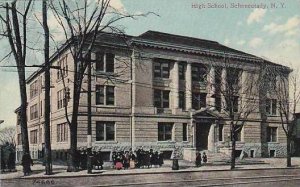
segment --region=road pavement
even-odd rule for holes
[[[57,186],[61,187],[66,186],[78,187],[85,186],[98,186],[102,187],[113,186],[138,186],[148,187],[158,186],[160,187],[169,186],[181,187],[188,186],[270,186],[274,187],[278,186],[300,186],[300,167],[296,164],[294,168],[285,168],[283,159],[269,159],[264,164],[238,165],[236,170],[230,171],[228,165],[218,166],[209,165],[196,168],[191,165],[187,167],[181,165],[180,170],[172,172],[170,162],[168,162],[161,168],[122,170],[114,170],[110,169],[101,171],[97,170],[93,170],[93,174],[87,174],[86,170],[78,172],[65,172],[65,166],[54,166],[54,175],[49,176],[45,176],[43,171],[37,169],[44,169],[40,166],[33,166],[34,173],[30,176],[22,177],[22,172],[20,171],[10,174],[1,174],[1,180],[0,187],[21,186]],[[300,159],[292,161],[297,164]]]

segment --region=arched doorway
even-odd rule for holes
[[[196,123],[196,149],[200,151],[203,150],[207,150],[208,148],[208,141],[210,133],[211,123],[205,122],[207,123]]]

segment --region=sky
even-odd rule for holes
[[[274,62],[288,66],[294,69],[300,68],[300,0],[150,0],[111,0],[113,6],[118,9],[133,14],[137,14],[153,12],[157,15],[151,14],[146,17],[140,17],[136,19],[131,19],[123,20],[118,23],[125,31],[128,35],[139,35],[149,30],[157,31],[216,41],[227,46],[265,58]],[[13,111],[20,105],[20,100],[17,73],[0,67],[0,120],[6,120],[1,126],[12,126],[16,124],[16,116]],[[53,27],[58,26],[53,18],[49,17],[49,24]],[[7,45],[0,40],[0,45],[1,49],[7,49]],[[58,32],[55,37],[62,37]],[[7,64],[13,64],[13,62],[8,62]],[[28,71],[28,75],[33,72]],[[39,58],[38,54],[35,58]],[[28,54],[33,55],[33,53]]]

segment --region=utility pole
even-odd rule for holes
[[[88,107],[88,120],[87,137],[87,173],[90,174],[92,173],[92,162],[91,164],[92,156],[91,151],[92,147],[92,143],[91,139],[92,135],[91,122],[91,65],[92,61],[91,59],[91,55],[87,55],[89,56],[88,61],[89,59],[88,66],[88,89],[87,93]]]
[[[52,173],[52,164],[51,151],[50,130],[50,71],[49,50],[49,30],[47,20],[47,1],[43,0],[42,4],[43,16],[43,25],[45,42],[44,45],[45,75],[45,108],[44,113],[45,111],[44,118],[45,120],[44,125],[44,129],[45,135],[44,133],[45,143],[45,170],[45,174],[47,175],[51,175]]]

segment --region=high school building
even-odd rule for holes
[[[91,56],[92,62],[92,146],[96,149],[100,149],[108,158],[112,150],[126,150],[139,148],[159,150],[164,152],[166,156],[170,156],[174,150],[186,159],[191,159],[196,149],[209,151],[211,153],[230,153],[230,128],[224,97],[218,94],[218,90],[227,89],[221,84],[232,78],[239,81],[242,90],[245,79],[249,80],[250,75],[258,76],[261,66],[265,63],[288,70],[288,68],[266,61],[260,58],[225,46],[213,41],[175,35],[152,31],[148,31],[138,36],[122,36],[105,33],[98,37],[97,47]],[[237,136],[237,154],[243,152],[252,157],[280,157],[286,155],[286,139],[281,125],[275,97],[264,89],[264,108],[260,104],[247,119],[244,126]],[[70,145],[70,135],[69,128],[66,122],[64,105],[67,105],[68,116],[72,114],[73,70],[72,55],[63,48],[52,56],[51,61],[54,66],[60,66],[63,71],[51,68],[51,140],[54,158],[65,159],[67,150]],[[38,158],[43,147],[44,99],[44,93],[43,89],[44,77],[42,70],[38,70],[27,79],[28,101],[28,107],[27,111],[30,148],[33,158]],[[78,118],[78,149],[87,147],[87,77],[83,82]],[[234,102],[236,107],[235,112],[239,112],[242,99],[247,98],[238,90]],[[20,140],[20,129],[17,124],[18,151],[21,151]],[[65,99],[65,90],[69,90],[71,94],[69,99]],[[269,81],[277,81],[276,76]],[[239,69],[239,73],[235,73],[234,69]],[[260,94],[256,102],[261,101]],[[62,79],[65,79],[65,88]]]

